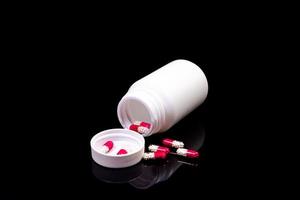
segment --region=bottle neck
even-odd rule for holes
[[[145,136],[149,136],[162,130],[165,124],[166,113],[164,105],[162,100],[159,95],[155,93],[155,91],[148,89],[143,88],[143,89],[134,88],[130,88],[126,95],[122,98],[118,106],[118,117],[120,122],[124,128],[128,128],[135,121],[144,121],[152,124],[151,125],[149,133],[142,135]]]

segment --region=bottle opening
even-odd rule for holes
[[[118,106],[118,117],[121,124],[124,128],[127,128],[136,121],[143,121],[151,124],[149,134],[142,134],[143,136],[147,136],[152,134],[155,123],[151,109],[145,102],[135,97],[133,97],[125,96],[120,102]]]

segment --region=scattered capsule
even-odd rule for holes
[[[117,154],[117,155],[121,155],[129,153],[124,149],[120,149]]]
[[[182,148],[178,148],[176,151],[176,154],[182,156],[190,158],[195,158],[199,157],[199,152],[198,152],[194,150]]]
[[[109,152],[113,147],[113,142],[111,141],[107,141],[107,143],[106,141],[100,149],[101,152],[105,154]]]
[[[149,145],[148,150],[152,152],[160,151],[164,152],[168,154],[170,151],[171,150],[167,147],[160,146],[156,145]]]
[[[167,138],[165,139],[163,139],[162,142],[165,146],[177,148],[182,148],[184,147],[184,143],[180,141],[175,140]]]
[[[144,153],[143,158],[145,160],[150,160],[161,159],[165,159],[167,155],[167,153],[161,151],[157,151],[155,152],[150,152]]]
[[[140,121],[136,121],[132,124],[142,126],[147,128],[150,129],[151,125],[151,124],[146,122]]]
[[[143,134],[148,134],[150,131],[150,129],[139,125],[131,124],[133,125],[130,125],[129,129],[137,132]]]

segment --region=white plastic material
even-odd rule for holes
[[[101,132],[97,134],[92,138],[90,143],[91,147],[92,157],[95,162],[105,167],[114,168],[122,168],[131,166],[137,164],[142,159],[144,151],[145,141],[143,136],[136,132],[126,129],[112,129],[106,130]],[[114,145],[112,149],[107,153],[103,153],[101,150],[103,144],[109,140],[113,141]],[[124,149],[128,152],[127,154],[117,155],[117,153],[120,149]]]
[[[201,104],[206,98],[208,91],[208,85],[206,77],[202,70],[195,64],[186,60],[175,60],[134,83],[119,103],[118,108],[118,117],[121,124],[124,128],[128,128],[135,121],[143,121],[151,123],[150,132],[146,134],[142,136],[148,136],[154,133],[166,131],[181,119]]]

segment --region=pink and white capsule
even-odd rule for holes
[[[143,134],[148,134],[150,131],[150,129],[139,125],[131,124],[133,125],[130,125],[129,129],[137,132]]]
[[[132,124],[142,126],[147,128],[150,129],[151,125],[151,124],[146,122],[140,121],[136,121]]]
[[[199,152],[198,152],[194,150],[182,148],[178,148],[176,151],[176,154],[182,156],[190,158],[195,158],[199,157]]]
[[[124,149],[120,149],[117,154],[117,155],[121,155],[129,153]]]
[[[155,152],[150,152],[144,153],[143,158],[145,160],[150,160],[161,159],[165,159],[167,155],[167,153],[161,151],[157,151]]]
[[[177,148],[182,148],[184,147],[184,143],[180,141],[175,140],[168,138],[166,138],[162,140],[162,142],[165,146]]]
[[[152,152],[160,151],[164,152],[168,154],[170,151],[171,150],[167,147],[166,147],[155,145],[151,144],[153,145],[149,145],[148,150]]]
[[[107,141],[107,143],[106,141],[100,149],[100,152],[105,154],[109,152],[113,147],[113,142],[111,141]]]

